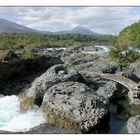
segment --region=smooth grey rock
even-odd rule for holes
[[[127,122],[127,129],[128,133],[133,134],[140,134],[140,115],[137,115],[137,116],[130,118]]]
[[[64,82],[56,85],[48,89],[46,93],[45,94],[41,108],[44,116],[46,119],[48,123],[61,127],[67,128],[76,131],[81,132],[88,131],[98,125],[103,117],[108,114],[108,103],[105,99],[104,97],[99,97],[96,93],[96,92],[92,90],[85,85],[81,83],[75,82]]]
[[[108,81],[103,87],[99,87],[97,91],[96,91],[99,96],[102,96],[106,98],[107,99],[112,99],[118,97],[122,97],[126,95],[127,95],[128,91],[127,89],[118,83],[112,81]]]

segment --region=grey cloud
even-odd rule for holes
[[[18,17],[18,23],[34,28],[43,30],[51,30],[55,31],[56,30],[60,30],[69,29],[75,26],[80,25],[91,29],[94,31],[102,33],[113,33],[118,32],[124,28],[124,27],[133,23],[134,22],[138,21],[140,18],[140,14],[134,14],[130,12],[136,7],[80,7],[76,8],[70,7],[18,7],[16,8],[12,7],[8,9],[6,8],[0,8],[0,11],[8,10],[15,11]]]

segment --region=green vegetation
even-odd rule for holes
[[[132,49],[124,47],[117,45],[116,46],[111,48],[110,52],[110,56],[112,60],[113,60],[119,65],[121,70],[122,70],[123,67],[126,67],[140,58],[140,54],[134,49]]]
[[[121,31],[118,38],[118,42],[120,46],[127,47],[139,48],[140,46],[140,22],[139,22],[132,24],[133,25],[127,27],[123,30]]]
[[[118,63],[119,67],[120,65],[121,71],[123,67],[125,67],[134,62],[140,58],[140,55],[138,51],[136,50],[139,49],[140,45],[140,22],[137,23],[135,23],[130,26],[126,27],[125,29],[120,32],[118,39],[114,47],[111,48],[110,55],[111,59]]]
[[[21,49],[25,48],[42,47],[64,47],[73,46],[78,47],[82,46],[87,45],[103,44],[107,44],[112,43],[115,39],[115,37],[110,35],[103,35],[99,36],[91,35],[71,34],[55,35],[42,34],[20,33],[1,33],[0,36],[0,49]]]

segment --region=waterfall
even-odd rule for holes
[[[0,98],[0,130],[10,131],[15,132],[21,132],[28,131],[29,129],[34,127],[45,122],[45,120],[42,115],[42,114],[39,109],[35,104],[32,109],[31,109],[26,112],[20,112],[20,102],[18,97],[14,95],[10,96],[7,96]]]

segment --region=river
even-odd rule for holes
[[[28,131],[29,129],[34,127],[45,122],[45,120],[42,115],[42,114],[39,109],[39,107],[35,106],[31,110],[26,112],[27,113],[22,113],[18,110],[20,110],[20,103],[18,97],[14,95],[10,96],[5,96],[0,98],[0,105],[1,103],[0,110],[0,130],[10,131],[15,132],[21,132]],[[124,133],[123,130],[126,123],[126,120],[120,119],[118,119],[115,117],[114,116],[114,113],[112,113],[111,118],[109,124],[110,127],[108,131],[104,131],[105,133],[112,134],[117,134]],[[115,114],[115,115],[119,115],[117,114]]]

